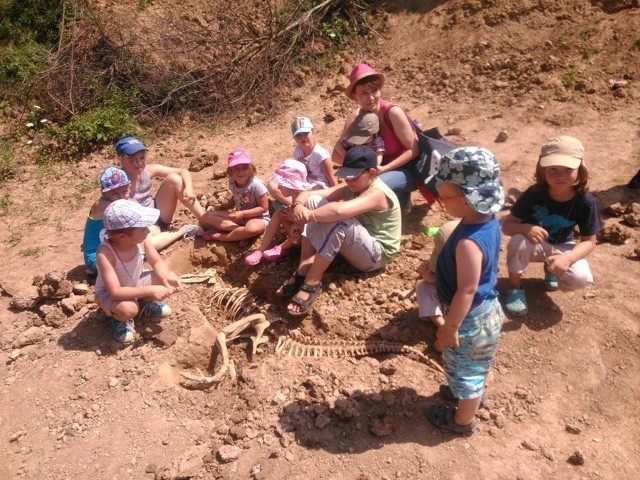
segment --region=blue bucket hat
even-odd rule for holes
[[[452,183],[458,185],[462,191],[468,204],[478,212],[484,214],[496,213],[501,210],[504,204],[504,192],[499,176],[500,170],[497,160],[492,152],[482,147],[463,147],[452,150],[442,157],[439,171],[437,175],[438,182]]]
[[[144,144],[136,137],[129,136],[119,139],[115,145],[115,149],[117,154],[121,154],[132,155],[138,152],[143,150],[147,150]]]

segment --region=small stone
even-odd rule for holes
[[[228,463],[237,460],[242,450],[241,448],[233,445],[226,445],[217,450],[217,456],[218,460],[222,463]]]
[[[19,349],[14,349],[9,355],[9,360],[14,361],[22,355],[22,351]]]
[[[78,283],[73,285],[73,293],[77,295],[84,295],[88,294],[90,290],[90,286],[86,284],[82,283]]]
[[[577,426],[575,425],[567,424],[565,427],[565,431],[571,434],[577,435],[581,433],[582,430]]]
[[[325,427],[331,423],[331,419],[329,415],[325,414],[320,414],[316,419],[315,424],[316,428],[321,429],[325,428]]]
[[[508,133],[505,131],[500,131],[496,137],[494,141],[496,143],[503,143],[507,141],[509,137]]]
[[[21,430],[17,431],[12,434],[11,435],[9,439],[10,442],[15,442],[27,434],[27,431],[25,430]]]
[[[525,440],[521,442],[522,447],[530,451],[534,451],[538,450],[538,447],[534,444],[526,440]]]
[[[116,378],[111,378],[108,384],[109,388],[113,388],[117,386],[120,383],[118,379]]]
[[[585,461],[585,458],[583,454],[580,450],[576,450],[567,460],[567,462],[573,465],[577,466],[584,465]]]

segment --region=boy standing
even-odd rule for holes
[[[486,378],[496,353],[504,315],[497,297],[496,284],[500,246],[500,228],[495,213],[500,210],[504,202],[504,195],[499,176],[499,167],[493,154],[484,148],[465,147],[451,150],[442,159],[441,169],[437,175],[438,180],[437,189],[448,213],[461,219],[460,224],[453,230],[438,257],[435,278],[437,296],[444,314],[444,324],[438,329],[437,338],[444,348],[443,358],[447,384],[440,386],[440,395],[446,400],[457,402],[457,408],[444,405],[431,405],[426,412],[428,420],[439,429],[470,436],[476,429],[475,415],[482,400]]]

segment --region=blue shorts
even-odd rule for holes
[[[455,348],[444,347],[443,358],[444,368],[448,383],[455,397],[461,399],[472,399],[481,397],[484,391],[484,384],[497,350],[504,314],[497,298],[492,300],[487,300],[483,303],[469,312],[463,321],[458,331],[459,347]]]

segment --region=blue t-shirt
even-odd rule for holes
[[[96,263],[96,251],[99,246],[106,237],[106,230],[104,229],[103,218],[95,219],[88,215],[85,226],[82,247],[83,254],[86,267],[96,272],[97,272]]]
[[[500,247],[500,227],[497,219],[494,215],[491,220],[478,224],[466,224],[460,223],[451,234],[445,243],[438,258],[436,269],[436,290],[440,302],[445,305],[450,305],[457,290],[457,274],[458,266],[456,262],[456,248],[459,241],[467,238],[475,242],[479,247],[483,255],[479,283],[472,304],[471,308],[475,308],[486,300],[492,300],[499,295],[495,287],[497,279],[498,266]]]
[[[585,237],[594,235],[601,229],[595,197],[588,193],[577,195],[569,201],[559,202],[552,199],[545,188],[540,190],[530,186],[520,197],[511,208],[511,214],[520,219],[523,223],[541,226],[549,233],[548,243],[556,244],[574,241],[574,228],[577,224],[581,236]]]

